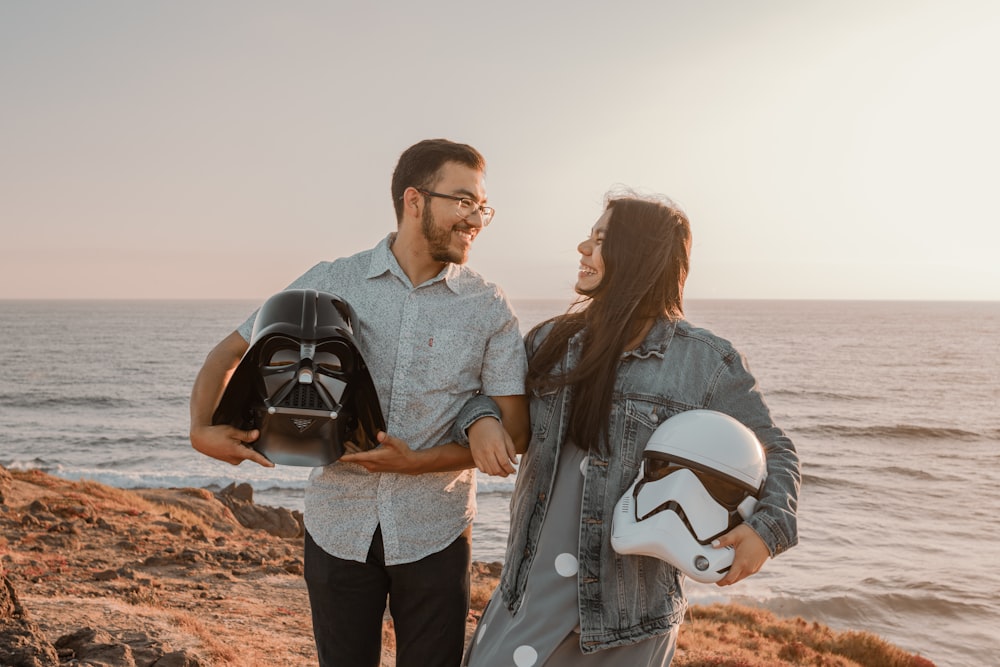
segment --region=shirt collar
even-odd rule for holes
[[[371,279],[379,277],[388,272],[393,274],[407,286],[414,287],[391,251],[391,247],[396,237],[396,232],[391,232],[374,248],[366,278]],[[447,263],[440,273],[425,284],[430,284],[443,280],[446,286],[453,292],[457,294],[461,292],[463,274],[462,267],[453,263]]]

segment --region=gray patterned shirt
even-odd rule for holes
[[[523,344],[513,309],[502,291],[465,266],[449,264],[434,278],[414,288],[390,251],[395,234],[391,234],[373,249],[313,267],[290,285],[288,289],[314,289],[339,295],[355,309],[359,322],[355,335],[376,387],[389,434],[403,439],[414,449],[423,449],[449,442],[451,426],[464,403],[477,392],[492,396],[523,395],[526,364]],[[313,470],[305,496],[305,525],[311,536],[325,551],[339,558],[364,562],[377,524],[381,525],[386,565],[412,562],[439,551],[454,541],[473,519],[476,511],[474,470],[409,475],[368,472],[357,464],[336,463]],[[238,330],[249,341],[256,312]]]

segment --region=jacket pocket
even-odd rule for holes
[[[673,405],[668,401],[662,399],[658,400],[636,397],[625,398],[623,431],[621,441],[621,454],[623,462],[628,472],[636,473],[641,463],[644,450],[654,431],[672,415],[682,411],[682,407]]]
[[[532,390],[530,396],[530,415],[533,439],[543,439],[547,435],[552,421],[559,392],[556,388],[540,394],[537,390]]]

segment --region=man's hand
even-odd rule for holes
[[[377,435],[379,446],[368,451],[353,453],[346,453],[340,457],[339,462],[354,463],[360,465],[370,472],[380,473],[385,472],[407,474],[419,474],[426,471],[420,466],[423,461],[423,457],[419,452],[412,450],[405,441],[381,431]]]
[[[719,586],[728,586],[758,572],[769,557],[770,553],[765,543],[755,531],[746,524],[741,524],[713,542],[713,547],[720,548],[731,546],[735,547],[734,561],[729,571],[724,578],[715,583]]]
[[[484,473],[497,476],[506,477],[516,471],[517,455],[513,440],[499,421],[492,417],[484,417],[473,423],[468,429],[469,445],[476,467]]]
[[[193,427],[190,433],[190,439],[195,449],[204,454],[233,465],[238,465],[245,460],[251,460],[265,467],[274,467],[273,463],[257,451],[249,447],[245,443],[254,442],[260,435],[259,430],[244,431],[227,425]]]

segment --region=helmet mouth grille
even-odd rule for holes
[[[332,408],[323,398],[314,385],[297,383],[278,405],[281,407],[316,410],[328,410]]]

